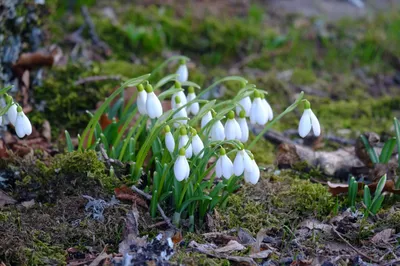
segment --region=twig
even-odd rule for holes
[[[82,78],[76,81],[75,81],[74,85],[81,85],[87,83],[99,81],[110,80],[121,80],[121,76],[117,75],[107,75],[105,76],[93,76]]]
[[[152,228],[164,225],[165,223],[166,225],[166,221],[162,221],[158,222],[154,224],[148,226],[148,228]]]
[[[81,11],[84,18],[85,24],[88,26],[89,30],[89,34],[94,44],[95,45],[102,49],[107,56],[111,51],[111,50],[107,44],[101,40],[100,39],[97,34],[95,28],[95,26],[89,14],[88,10],[86,6],[82,6]]]
[[[112,166],[111,165],[111,164],[115,164],[121,167],[124,167],[125,165],[125,164],[118,160],[113,159],[108,156],[103,144],[100,144],[99,147],[100,147],[100,151],[108,167]]]
[[[170,228],[177,229],[171,222],[169,218],[165,215],[165,213],[161,207],[159,203],[157,203],[157,208],[161,215],[164,220]],[[131,188],[132,190],[146,198],[146,199],[151,200],[152,198],[152,196],[150,194],[146,193],[135,186],[133,185]]]
[[[399,262],[400,264],[400,259],[396,259],[392,260],[382,266],[387,266],[398,265]]]
[[[334,233],[338,236],[351,248],[360,255],[369,260],[375,263],[379,263],[379,261],[372,258],[367,255],[359,250],[349,243],[349,241],[347,240],[335,229],[333,224],[330,224]]]

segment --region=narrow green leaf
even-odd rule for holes
[[[157,83],[154,87],[154,91],[155,90],[161,87],[167,83],[176,79],[177,75],[178,74],[171,74],[169,75],[168,75],[164,77],[159,81]]]
[[[372,162],[375,164],[379,163],[379,159],[374,149],[370,145],[369,141],[367,139],[364,135],[361,135],[360,137],[367,151]]]
[[[378,183],[377,187],[374,194],[375,194],[375,197],[380,196],[382,192],[387,180],[387,175],[385,174],[380,180]]]
[[[70,152],[74,151],[74,147],[72,143],[72,140],[68,131],[66,129],[65,132],[66,140],[67,148],[68,152]]]
[[[379,210],[380,209],[384,199],[384,195],[382,193],[378,198],[374,198],[374,200],[372,202],[370,210],[372,214],[373,212],[374,216]]]
[[[371,206],[371,196],[369,187],[366,184],[364,187],[364,203],[369,210]]]
[[[394,137],[385,142],[379,158],[379,162],[384,164],[388,163],[392,155],[394,149],[396,145],[396,138]]]
[[[204,195],[202,196],[194,197],[190,198],[184,202],[183,202],[179,212],[182,213],[186,208],[191,203],[195,201],[212,200],[212,198],[208,196]]]

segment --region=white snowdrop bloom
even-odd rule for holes
[[[200,107],[198,102],[197,102],[190,104],[187,108],[188,115],[189,114],[197,115],[199,111]],[[193,101],[196,97],[196,95],[193,87],[189,87],[188,89],[187,102]]]
[[[181,91],[174,93],[171,99],[171,105],[172,109],[176,109],[177,108],[176,105],[177,105],[176,101],[176,97],[179,97],[181,101],[182,105],[186,105],[187,101],[186,95],[185,94],[183,90]],[[175,82],[175,88],[179,89],[183,89],[181,87],[181,84],[179,82]]]
[[[247,141],[249,137],[249,130],[247,122],[245,115],[245,112],[242,110],[239,115],[238,122],[241,132],[241,137],[239,140],[244,143],[247,142]]]
[[[273,118],[273,111],[270,105],[265,98],[265,94],[263,93],[261,93],[261,97],[262,101],[264,107],[267,112],[268,116],[268,121],[271,121]]]
[[[18,105],[17,112],[17,117],[15,123],[15,129],[16,133],[19,138],[23,138],[26,135],[30,135],[32,132],[32,127],[30,122],[28,118],[23,112],[21,107],[19,106]]]
[[[225,179],[229,179],[233,174],[233,164],[232,162],[226,154],[226,152],[224,148],[221,148],[220,152],[220,156],[217,161],[216,164],[216,176],[220,178],[220,177],[224,177]]]
[[[8,120],[11,124],[15,126],[17,115],[17,106],[15,103],[11,105],[7,112],[7,116]]]
[[[250,183],[254,185],[257,183],[260,177],[260,170],[254,159],[254,157],[251,161],[252,171],[247,171],[247,169],[245,169],[244,174],[244,179],[246,183]]]
[[[320,128],[320,124],[317,118],[310,108],[310,104],[306,99],[304,103],[305,107],[305,108],[302,116],[299,123],[299,127],[298,129],[299,135],[303,138],[308,135],[312,128],[315,136],[319,136],[321,132]]]
[[[224,133],[225,131],[225,136],[227,140],[232,140],[237,139],[235,140],[240,140],[242,136],[241,131],[241,129],[238,123],[235,119],[235,115],[234,111],[230,111],[227,116],[228,118],[225,124]]]
[[[204,145],[201,139],[197,133],[198,132],[194,129],[191,130],[192,134],[192,147],[193,153],[196,157],[198,154],[199,158],[202,158],[204,154],[203,148],[204,150]]]
[[[202,117],[201,122],[201,128],[203,128],[212,120],[212,116],[211,111],[209,111]]]
[[[182,148],[179,151],[179,155],[174,165],[174,172],[175,178],[179,181],[181,181],[188,178],[190,173],[190,171],[189,164],[185,156],[185,150],[186,149]]]
[[[146,109],[147,93],[144,89],[144,86],[141,84],[140,83],[137,87],[138,93],[137,99],[137,103],[138,111],[141,113],[139,114],[145,115],[146,113]]]
[[[175,141],[170,129],[171,128],[167,125],[165,128],[166,133],[165,138],[165,144],[167,148],[170,153],[174,153],[173,152],[175,148]]]
[[[240,112],[243,110],[245,111],[245,116],[248,117],[250,116],[250,112],[252,104],[251,100],[249,96],[247,96],[243,98],[239,101],[239,103],[236,107],[236,113],[239,117]]]
[[[182,105],[180,98],[178,97],[180,96],[176,96],[175,98],[176,104],[176,109],[177,109],[181,108],[178,112],[173,115],[173,118],[184,118],[174,123],[174,127],[178,128],[179,126],[183,124],[187,124],[187,122],[188,122],[186,118],[188,117],[187,113],[186,108],[182,108],[181,109]]]
[[[150,118],[155,119],[153,118],[158,118],[162,115],[163,111],[161,102],[160,101],[153,91],[153,89],[151,85],[149,84],[147,84],[146,89],[147,94],[146,107],[146,112],[149,116]]]
[[[256,90],[255,89],[254,95],[254,99],[251,107],[250,114],[250,120],[251,124],[265,125],[267,123],[268,119],[268,114],[261,99],[261,97],[260,93]]]
[[[253,171],[253,165],[252,161],[250,157],[247,153],[242,146],[242,149],[238,151],[234,160],[233,164],[234,174],[237,176],[239,176],[243,174],[245,170],[249,172]]]
[[[185,147],[188,143],[189,142],[189,138],[187,134],[187,131],[185,127],[181,127],[180,130],[180,134],[179,138],[178,149],[185,148],[186,150],[186,154],[185,152],[186,158],[191,158],[192,156],[193,151],[192,150],[192,146],[191,142],[188,146],[189,147]]]
[[[182,83],[187,81],[188,79],[188,75],[189,75],[187,66],[185,60],[181,60],[180,63],[180,64],[176,72],[177,76],[177,80]]]
[[[225,132],[223,124],[222,125],[221,121],[217,121],[212,125],[211,132],[211,141],[223,141],[225,138]]]

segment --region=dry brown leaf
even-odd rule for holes
[[[45,120],[42,125],[42,132],[41,132],[43,137],[49,142],[51,142],[51,128],[50,124],[48,120]]]
[[[371,242],[375,244],[382,242],[385,243],[389,241],[389,240],[395,232],[395,230],[390,228],[388,229],[386,229],[376,234],[372,237]]]
[[[21,203],[21,205],[28,209],[29,208],[33,207],[35,203],[35,200],[33,199],[29,201],[25,201]]]
[[[122,187],[116,188],[115,187],[114,192],[117,198],[121,200],[129,200],[147,209],[148,209],[148,206],[145,200],[144,200],[138,195],[133,192],[132,189],[131,189],[124,185],[120,186]]]
[[[0,191],[0,208],[6,205],[15,204],[16,202],[16,200],[15,200],[11,197],[6,194],[6,193],[1,190]]]
[[[230,240],[227,244],[226,246],[219,248],[215,249],[215,252],[222,253],[227,253],[235,251],[240,251],[245,249],[245,247],[243,245],[238,242],[234,240]]]
[[[182,233],[179,231],[177,231],[172,238],[171,237],[173,243],[176,244],[180,243],[183,239]]]

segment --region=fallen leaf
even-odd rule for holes
[[[256,242],[256,240],[250,233],[245,230],[241,228],[239,228],[238,234],[239,242],[244,245],[251,244]]]
[[[143,199],[138,195],[133,192],[132,189],[124,185],[120,186],[122,187],[116,188],[115,187],[114,192],[117,198],[121,200],[129,200],[147,209],[148,209],[148,206],[145,200]]]
[[[127,238],[129,234],[130,235],[138,236],[139,234],[138,226],[139,224],[138,220],[139,218],[139,213],[135,205],[132,205],[132,210],[129,211],[126,216],[125,229],[124,234],[124,238]]]
[[[375,244],[382,242],[385,243],[389,241],[389,240],[395,232],[395,230],[390,228],[388,229],[386,229],[376,234],[372,237],[371,242]]]
[[[270,250],[264,250],[262,251],[248,255],[250,256],[248,257],[260,259],[264,259],[268,257],[269,257],[269,255],[274,251]]]
[[[236,251],[240,251],[245,249],[245,247],[241,244],[238,242],[234,240],[230,240],[226,246],[216,249],[215,248],[215,252],[224,253]]]
[[[171,237],[173,243],[176,244],[180,243],[183,239],[182,233],[179,231],[177,231],[172,237],[172,239]]]
[[[15,200],[9,196],[4,192],[1,189],[0,191],[0,207],[2,207],[6,205],[13,204],[17,203],[16,202],[16,200]]]
[[[29,208],[33,207],[35,203],[35,200],[33,199],[29,201],[25,201],[21,203],[21,205],[28,209]]]

